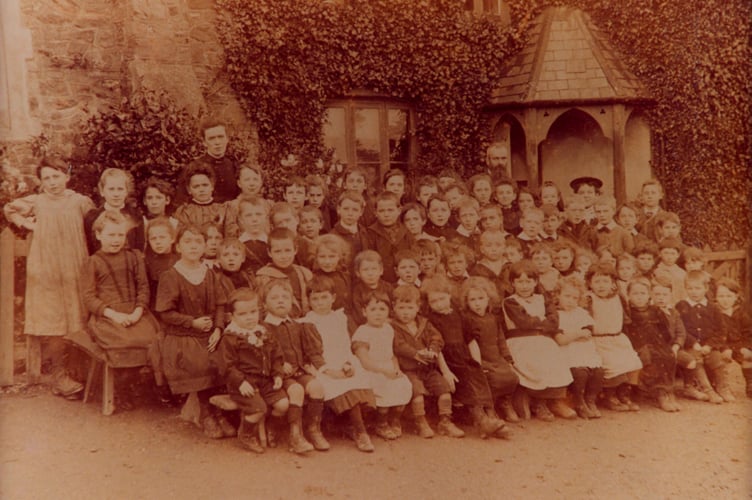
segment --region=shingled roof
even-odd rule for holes
[[[490,100],[491,105],[516,105],[580,103],[589,101],[606,102],[652,101],[646,89],[624,65],[608,42],[606,34],[597,28],[587,15],[580,10],[568,7],[552,7],[545,10],[532,24],[527,44],[505,67],[505,72]]]

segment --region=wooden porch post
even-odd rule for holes
[[[625,151],[625,138],[626,114],[624,104],[615,104],[613,107],[613,165],[614,195],[618,203],[623,203],[627,201],[626,186]]]
[[[529,108],[524,110],[525,130],[526,154],[528,185],[532,187],[538,187],[540,182],[539,169],[539,152],[538,148],[541,138],[540,124],[538,118],[538,111],[534,109]]]

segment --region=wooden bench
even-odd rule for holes
[[[223,411],[239,411],[239,408],[236,402],[232,400],[228,394],[221,394],[210,397],[209,403]],[[264,449],[268,446],[265,425],[265,418],[262,418],[258,424],[259,440]]]
[[[98,346],[87,332],[83,331],[68,336],[66,340],[87,355],[90,361],[87,378],[84,390],[83,403],[88,402],[96,373],[100,368],[102,372],[102,415],[111,415],[115,409],[115,374],[118,369],[137,368],[149,365],[146,349],[140,348],[105,351]],[[137,356],[131,356],[135,352]]]

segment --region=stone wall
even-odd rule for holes
[[[68,155],[72,152],[76,135],[82,123],[94,113],[106,110],[141,86],[164,89],[181,105],[198,118],[208,113],[224,116],[240,133],[253,133],[228,85],[218,77],[223,55],[214,28],[214,0],[2,0],[5,7],[12,4],[20,11],[19,22],[31,35],[31,56],[25,59],[29,114],[34,125],[28,132],[0,138],[0,143],[6,146],[14,163],[23,166],[31,163],[29,141],[40,132],[50,139],[49,149]],[[10,46],[10,51],[22,48]]]

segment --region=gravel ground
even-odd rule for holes
[[[173,498],[438,498],[631,498],[733,499],[752,498],[752,399],[719,405],[682,400],[683,410],[675,414],[664,413],[646,402],[639,413],[620,414],[606,411],[600,420],[557,421],[550,423],[531,421],[511,426],[514,434],[510,440],[482,440],[471,434],[461,440],[439,437],[426,441],[408,432],[400,441],[386,442],[374,438],[375,454],[358,453],[351,441],[334,437],[331,451],[298,458],[281,447],[257,456],[240,448],[234,439],[215,441],[205,438],[196,427],[179,419],[177,410],[144,403],[134,410],[103,417],[98,404],[65,401],[50,395],[45,388],[7,388],[0,397],[0,497],[4,499]],[[735,392],[742,395],[741,382],[737,376]]]

